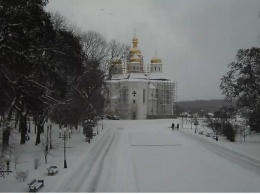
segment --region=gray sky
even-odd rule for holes
[[[259,46],[260,24],[260,19],[259,15],[260,7],[260,0],[49,0],[47,11],[58,11],[70,21],[83,31],[92,30],[101,34],[108,40],[115,39],[123,43],[130,45],[136,28],[136,34],[139,41],[138,46],[141,50],[144,57],[145,65],[149,63],[157,49],[157,56],[162,59],[163,65],[163,73],[172,80],[178,82],[178,101],[189,100],[203,99],[207,100],[224,98],[219,88],[221,78],[228,71],[227,64],[234,61],[238,49]]]

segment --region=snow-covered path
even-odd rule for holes
[[[131,143],[132,159],[135,167],[137,183],[137,192],[259,192],[260,188],[259,184],[260,176],[254,172],[247,170],[252,164],[242,160],[240,154],[231,154],[224,152],[224,155],[220,155],[222,151],[213,139],[204,139],[204,143],[198,141],[194,141],[195,137],[199,139],[203,137],[199,135],[191,133],[189,129],[186,133],[181,132],[182,128],[178,131],[172,131],[166,126],[159,121],[152,121],[145,127],[141,120],[136,126],[132,123],[132,129],[128,131],[131,138]],[[209,145],[213,148],[219,150],[218,155],[207,148]],[[143,126],[143,128],[139,129],[138,125]],[[238,163],[233,161],[238,159]],[[241,161],[244,162],[241,167]],[[257,160],[258,167],[260,163]],[[247,166],[245,169],[243,165]],[[254,165],[252,168],[256,168]]]
[[[204,139],[199,136],[184,132],[185,135],[199,142],[205,148],[206,148],[213,153],[214,153],[228,160],[233,163],[239,164],[242,167],[252,171],[252,172],[257,173],[260,177],[260,161],[258,160],[241,153],[234,151],[233,150],[215,143],[213,143]]]
[[[189,131],[183,129],[172,131],[164,122],[158,121],[111,121],[107,122],[108,127],[106,131],[95,145],[88,150],[76,164],[79,168],[72,171],[66,181],[59,185],[55,192],[260,192],[260,187],[259,182],[260,178],[259,171],[260,162],[218,145],[211,139],[203,139],[199,134],[195,135]]]
[[[233,143],[229,142],[222,137],[217,141],[204,135],[194,134],[189,125],[185,125],[177,131],[170,128],[171,122],[180,123],[180,120],[161,119],[163,120],[138,120],[134,121],[126,120],[113,121],[109,120],[104,120],[104,129],[99,131],[99,135],[94,137],[90,144],[85,142],[82,134],[73,134],[73,137],[66,143],[73,148],[67,150],[67,154],[68,169],[63,169],[63,150],[60,145],[52,151],[53,157],[50,156],[48,164],[40,166],[38,170],[32,170],[29,159],[33,159],[32,151],[22,154],[26,157],[28,162],[19,164],[19,169],[29,169],[29,175],[28,179],[37,178],[44,179],[46,185],[37,192],[122,192],[120,193],[129,192],[260,192],[260,175],[259,171],[260,167],[259,147],[260,143],[260,137],[256,136],[248,137],[248,142],[242,144],[238,142]],[[0,179],[0,192],[28,192],[27,182],[18,183],[13,177],[14,173],[5,179]],[[59,171],[55,176],[47,176],[46,171],[46,166],[51,165],[58,165]],[[38,147],[27,144],[24,150],[35,149]],[[56,142],[61,141],[57,138]]]

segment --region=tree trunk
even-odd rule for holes
[[[35,145],[37,145],[41,143],[40,136],[40,135],[43,130],[43,125],[37,124],[37,132]]]
[[[7,120],[10,121],[12,117],[13,109],[13,107],[11,107],[9,111],[7,116]]]
[[[1,114],[0,119],[0,127],[2,127],[3,117]]]
[[[37,125],[35,121],[34,120],[35,131],[34,131],[36,135],[37,131]]]
[[[16,113],[15,120],[15,128],[17,128],[17,126],[19,119],[20,114]]]
[[[2,149],[3,153],[9,146],[9,143],[10,129],[11,128],[7,127],[3,130],[2,143],[2,148],[3,150]]]
[[[24,144],[26,143],[26,139],[25,136],[27,132],[27,116],[22,114],[20,114],[20,118],[19,129],[21,133],[21,134],[20,144]]]
[[[45,155],[45,164],[47,164],[47,154],[45,153],[44,157]]]

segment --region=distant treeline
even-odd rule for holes
[[[232,104],[232,103],[226,100],[222,99],[215,99],[211,100],[203,100],[185,101],[181,101],[177,103],[177,109],[178,113],[185,112],[198,113],[202,114],[209,113],[209,112],[213,113],[218,110],[223,106],[228,106]]]

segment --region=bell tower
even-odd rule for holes
[[[163,66],[162,61],[160,58],[157,58],[157,51],[155,51],[155,55],[154,56],[151,60],[150,68],[150,72],[158,72],[162,73],[162,64]]]

